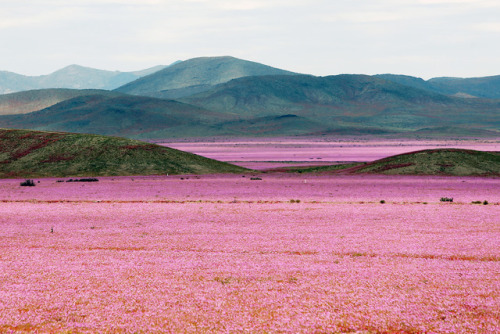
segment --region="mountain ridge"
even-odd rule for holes
[[[48,74],[36,76],[28,76],[6,71],[0,71],[0,94],[5,94],[31,90],[55,88],[80,89],[102,89],[111,90],[145,75],[148,75],[156,71],[163,69],[169,66],[161,65],[156,66],[146,69],[129,72],[113,71],[103,70],[72,64]]]
[[[398,83],[447,95],[454,95],[472,98],[474,97],[494,99],[500,99],[500,75],[481,77],[464,78],[452,77],[437,77],[426,80],[419,78],[405,75],[387,74],[380,74],[374,76]]]
[[[31,90],[1,95],[0,96],[0,115],[24,114],[44,109],[58,103],[78,96],[91,95],[121,96],[122,94],[106,90],[100,90],[88,89],[82,90],[54,88],[56,89],[49,89]]]
[[[118,92],[130,94],[164,98],[187,96],[195,86],[204,90],[208,89],[218,84],[223,83],[235,78],[250,76],[255,76],[277,74],[287,74],[292,75],[296,73],[279,69],[252,61],[244,60],[229,56],[222,56],[218,57],[202,57],[194,58],[175,64],[164,69],[126,84],[116,89]],[[176,90],[175,95],[168,95],[168,91]],[[182,91],[187,89],[187,93]]]
[[[271,75],[269,76],[243,77],[218,85],[207,91],[179,100],[169,100],[123,94],[115,97],[104,95],[81,96],[61,102],[46,109],[22,115],[0,115],[0,126],[5,127],[101,134],[144,139],[179,137],[228,136],[236,135],[261,136],[340,134],[388,134],[403,133],[428,136],[445,130],[454,135],[459,135],[461,130],[467,134],[500,134],[500,100],[458,98],[410,87],[367,75],[345,75],[322,77],[303,75]]]

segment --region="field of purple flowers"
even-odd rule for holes
[[[48,179],[35,180],[35,187],[19,187],[19,180],[0,180],[0,332],[78,333],[83,332],[129,333],[172,332],[194,333],[231,332],[267,333],[271,332],[304,333],[324,332],[369,333],[500,333],[500,178],[344,176],[312,176],[280,174],[261,174],[258,181],[249,174],[224,176],[109,177],[90,183],[71,183]],[[441,202],[442,197],[453,198],[453,202]]]

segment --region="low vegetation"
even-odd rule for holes
[[[355,168],[350,172],[359,173],[387,174],[392,175],[442,175],[465,176],[500,176],[500,152],[487,152],[471,150],[457,149],[430,149],[398,155],[378,160],[359,167]]]
[[[33,180],[29,179],[27,180],[26,180],[20,183],[20,186],[35,186],[35,184]]]
[[[351,164],[291,169],[289,171],[304,173],[330,172],[354,174],[364,173],[394,175],[427,175],[460,176],[500,176],[500,152],[489,152],[460,149],[430,149],[402,154],[393,156],[367,163],[355,163]]]
[[[83,176],[90,177],[110,175],[136,175],[233,173],[246,171],[246,169],[181,151],[144,142],[115,137],[110,137],[94,135],[22,130],[0,129],[0,178],[62,177],[71,176]]]

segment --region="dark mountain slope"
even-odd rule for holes
[[[445,78],[447,77],[429,79],[429,83],[437,90],[446,94],[451,94],[464,93],[478,97],[500,99],[500,76],[488,76],[490,77],[468,78]]]
[[[293,74],[293,73],[254,62],[239,59],[227,56],[222,57],[206,57],[196,58],[177,63],[167,68],[129,83],[117,89],[116,91],[129,94],[167,98],[177,98],[206,90],[217,84],[223,83],[235,78],[251,76],[286,74]]]
[[[246,169],[181,151],[148,143],[122,138],[93,135],[0,129],[0,178],[24,178],[47,177],[84,176],[128,175],[177,174],[236,173],[245,171]]]
[[[445,126],[469,126],[496,129],[500,127],[500,102],[477,99],[465,99],[452,97],[398,84],[390,81],[363,75],[343,75],[324,77],[297,75],[295,76],[267,76],[240,78],[217,86],[211,90],[182,99],[186,103],[194,104],[210,110],[231,111],[247,118],[275,115],[293,114],[317,121],[334,128],[351,127],[373,127],[396,131],[416,130],[423,127]]]
[[[40,90],[33,90],[15,93],[0,95],[0,115],[17,114],[23,114],[43,109],[49,107],[58,103],[78,96],[93,95],[101,95],[109,97],[115,97],[120,96],[123,94],[102,90],[86,90],[64,89],[44,89]]]
[[[330,134],[356,135],[360,134],[409,133],[420,135],[414,131],[425,129],[427,137],[432,132],[440,133],[441,129],[452,129],[458,136],[462,130],[468,133],[498,133],[500,128],[500,100],[456,98],[403,85],[382,79],[364,75],[343,75],[324,77],[301,75],[279,75],[275,76],[259,76],[238,78],[216,86],[208,91],[184,98],[181,102],[139,96],[125,95],[117,97],[101,96],[84,96],[64,101],[49,108],[28,114],[0,116],[0,127],[92,133],[138,138],[195,137],[222,135],[275,136],[281,135]]]
[[[381,74],[373,76],[379,78],[389,81],[397,83],[403,85],[411,87],[429,91],[437,93],[442,93],[438,89],[434,87],[431,83],[420,78],[405,75],[387,74]]]
[[[0,116],[0,127],[73,132],[98,134],[140,138],[171,137],[186,135],[196,136],[198,132],[208,131],[210,124],[236,119],[233,115],[208,111],[201,108],[174,101],[170,101],[145,97],[133,96],[108,97],[99,95],[83,96],[64,101],[46,109],[22,115],[12,115]]]
[[[423,79],[409,76],[388,74],[383,74],[381,75],[376,75],[376,77],[395,82],[401,84],[442,94],[469,97],[475,97],[495,99],[500,99],[500,76],[495,76],[472,78],[463,78],[443,77],[433,78],[425,82]]]

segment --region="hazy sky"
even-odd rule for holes
[[[30,75],[47,74],[70,64],[77,64],[101,69],[129,71],[201,56],[230,55],[293,71],[318,75],[328,75],[344,73],[398,73],[428,78],[438,76],[457,76],[468,77],[500,74],[500,0],[163,0],[0,0],[0,69]]]

